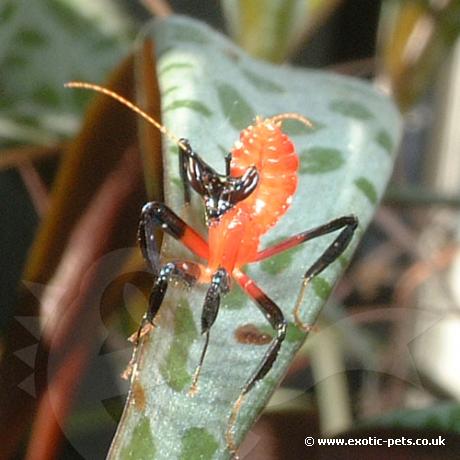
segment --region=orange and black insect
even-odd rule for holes
[[[300,309],[307,284],[341,255],[350,242],[358,223],[356,216],[344,216],[293,236],[280,243],[265,249],[259,250],[260,239],[287,211],[297,188],[299,160],[292,142],[282,130],[282,120],[295,119],[309,125],[307,118],[295,113],[286,113],[264,119],[258,117],[253,124],[241,132],[240,138],[226,158],[226,171],[221,175],[203,160],[186,139],[177,139],[167,129],[124,98],[100,86],[72,81],[67,86],[96,90],[111,96],[138,113],[180,146],[179,167],[184,189],[184,202],[190,203],[190,188],[203,198],[208,232],[207,241],[162,202],[149,202],[142,209],[139,226],[139,244],[146,262],[155,277],[148,308],[138,332],[137,339],[149,328],[161,306],[169,284],[173,278],[179,278],[188,284],[205,283],[209,285],[204,300],[201,321],[201,331],[206,340],[193,379],[191,391],[195,391],[208,346],[211,328],[217,317],[221,299],[230,289],[232,279],[238,283],[259,308],[276,333],[263,358],[243,386],[231,414],[226,436],[228,446],[231,451],[236,451],[233,433],[235,422],[244,397],[269,371],[275,361],[286,334],[287,323],[281,310],[242,269],[245,265],[266,259],[314,238],[340,230],[337,237],[305,273],[294,310],[296,324],[306,331],[310,328],[300,320]],[[161,266],[153,231],[159,228],[182,242],[192,253],[205,260],[206,264],[187,261],[170,262]]]

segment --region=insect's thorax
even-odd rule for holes
[[[210,254],[209,265],[211,269],[223,267],[232,272],[234,268],[240,267],[253,260],[257,252],[261,236],[267,232],[284,214],[290,205],[297,186],[297,173],[299,162],[294,146],[287,136],[281,130],[280,124],[265,120],[258,119],[255,124],[242,131],[241,135],[232,152],[231,175],[235,177],[240,176],[251,166],[255,166],[259,175],[259,180],[256,189],[245,199],[239,203],[209,227],[209,244]]]

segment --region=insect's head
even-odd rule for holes
[[[219,220],[223,215],[237,204],[249,196],[257,187],[259,176],[255,167],[248,168],[242,176],[236,177],[229,175],[222,175],[218,173],[201,158],[191,147],[189,143],[186,139],[180,139],[181,144],[186,147],[181,151],[180,166],[184,181],[184,185],[189,184],[204,200],[207,225],[211,225],[214,222]]]
[[[255,167],[250,167],[243,176],[237,177],[217,175],[209,176],[203,182],[204,191],[203,195],[208,225],[212,222],[220,219],[228,210],[232,209],[235,205],[249,196],[253,192],[257,185],[259,176]]]
[[[259,176],[255,167],[248,168],[242,176],[237,177],[219,174],[199,157],[191,148],[187,140],[178,138],[164,126],[133,103],[116,93],[106,88],[94,84],[82,82],[69,82],[64,86],[74,88],[84,88],[102,93],[118,101],[141,116],[180,147],[180,166],[181,174],[184,184],[184,197],[186,203],[190,201],[189,186],[204,198],[207,224],[210,225],[218,220],[228,211],[251,194],[257,187]],[[295,119],[311,127],[311,121],[296,113],[283,113],[270,118],[271,123],[281,122],[286,119]]]

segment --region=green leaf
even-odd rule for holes
[[[334,148],[320,147],[314,147],[301,152],[300,156],[302,163],[300,171],[304,173],[316,174],[329,172],[341,168],[344,163],[344,159],[340,150]]]
[[[183,108],[187,108],[191,110],[196,111],[197,113],[207,117],[211,116],[212,112],[203,104],[199,101],[191,100],[176,100],[162,110],[164,113],[175,110]]]
[[[372,182],[364,177],[360,177],[355,180],[355,184],[360,191],[365,195],[370,202],[372,204],[376,204],[378,200],[378,197],[377,192]]]
[[[218,444],[212,435],[203,428],[197,428],[195,427],[188,430],[183,437],[182,441],[182,451],[180,456],[180,460],[191,460],[195,459],[206,460],[212,460],[214,454],[218,447]]]
[[[177,391],[183,390],[186,385],[191,383],[191,376],[187,371],[187,362],[189,349],[194,340],[196,340],[198,336],[190,307],[186,299],[181,299],[178,308],[175,313],[174,338],[167,356],[161,368],[163,377],[170,387]]]
[[[249,102],[245,100],[245,99],[234,86],[226,83],[221,83],[217,85],[217,90],[222,112],[227,117],[233,128],[241,130],[250,124],[256,115]]]
[[[304,40],[314,29],[318,28],[327,17],[339,4],[341,0],[221,0],[222,7],[230,34],[235,41],[251,55],[274,62],[283,62]]]
[[[330,105],[331,109],[336,112],[345,116],[365,120],[371,119],[373,116],[372,112],[363,104],[359,102],[347,99],[338,99],[333,101]]]
[[[312,287],[317,296],[323,300],[326,301],[330,294],[332,289],[330,283],[323,278],[319,276],[316,276],[312,281]]]
[[[410,109],[425,93],[432,85],[435,78],[440,76],[444,69],[443,65],[455,46],[460,33],[460,2],[456,1],[443,2],[434,6],[431,1],[418,0],[414,1],[388,1],[382,3],[383,12],[380,16],[381,23],[379,27],[379,47],[380,77],[387,82],[400,108],[405,111]],[[431,30],[424,39],[414,40],[413,37],[421,37],[420,30]]]
[[[140,420],[133,431],[130,443],[125,446],[121,453],[120,457],[126,460],[147,460],[155,457],[155,446],[151,430],[149,419],[146,417]],[[144,453],[139,456],[138,451],[140,450]]]
[[[112,2],[101,1],[92,3],[66,0],[44,0],[30,2],[26,0],[3,0],[0,9],[0,83],[1,90],[0,107],[0,136],[2,144],[11,143],[48,144],[55,142],[57,138],[73,134],[78,127],[78,117],[91,96],[88,92],[66,90],[63,85],[66,81],[80,79],[99,82],[119,60],[126,50],[130,33],[127,19],[122,17]]]
[[[160,73],[160,86],[164,91],[176,87],[163,101],[163,109],[176,101],[191,100],[198,101],[210,110],[210,115],[193,110],[167,110],[161,119],[176,136],[189,139],[194,149],[216,170],[223,172],[225,167],[222,151],[230,151],[239,137],[239,131],[252,122],[255,115],[270,116],[280,112],[297,112],[314,120],[322,127],[309,133],[299,132],[291,136],[298,152],[311,152],[321,158],[312,170],[303,166],[299,174],[299,186],[287,213],[262,240],[262,247],[282,238],[320,225],[340,216],[356,214],[361,224],[342,260],[349,260],[361,234],[373,215],[375,203],[382,194],[392,169],[392,158],[377,140],[381,132],[387,133],[386,146],[398,144],[401,130],[400,117],[391,102],[366,83],[322,72],[275,66],[253,60],[222,36],[204,25],[189,19],[173,17],[153,22],[144,32],[156,45],[157,69],[169,69]],[[222,299],[222,307],[211,330],[209,346],[195,397],[189,397],[186,386],[172,386],[168,377],[178,366],[170,361],[171,349],[178,344],[178,321],[191,326],[181,329],[181,368],[189,377],[193,374],[204,345],[204,338],[195,332],[200,330],[201,312],[206,286],[199,285],[187,290],[180,283],[169,288],[156,322],[158,327],[146,337],[141,350],[143,364],[133,378],[136,385],[142,385],[147,395],[145,407],[140,408],[128,401],[112,449],[110,459],[121,458],[119,453],[129,441],[140,420],[147,415],[156,441],[155,459],[180,459],[184,452],[194,452],[199,442],[194,441],[198,432],[211,447],[202,449],[214,459],[229,459],[225,433],[231,410],[243,386],[261,361],[267,346],[238,342],[235,332],[242,325],[262,325],[265,319],[253,302],[235,288]],[[331,242],[334,234],[310,241],[271,261],[249,265],[244,269],[280,307],[290,325],[294,324],[293,309],[303,275]],[[306,336],[296,326],[290,326],[289,340],[285,340],[272,369],[245,397],[236,425],[236,439],[241,442],[276,387]],[[205,236],[202,202],[195,195],[190,206],[184,209],[176,154],[171,154],[171,142],[164,146],[165,195],[167,204]],[[342,261],[336,261],[316,278],[306,293],[301,311],[302,317],[308,324],[313,324],[343,267]],[[165,260],[190,259],[192,254],[172,238],[166,238],[163,253]],[[267,92],[267,85],[255,85],[253,75],[276,83],[278,90]],[[181,320],[176,317],[182,311],[176,307],[185,297],[190,308]],[[145,453],[141,444],[137,453],[141,458]],[[190,35],[200,37],[200,42],[189,40]]]
[[[397,410],[382,416],[367,420],[360,424],[363,427],[373,427],[396,428],[437,431],[452,432],[460,433],[460,406],[456,403],[442,403],[423,409],[413,409]]]

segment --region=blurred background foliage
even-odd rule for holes
[[[321,68],[369,79],[393,96],[405,117],[406,129],[392,183],[382,206],[353,263],[324,312],[321,328],[330,329],[317,343],[308,341],[254,432],[261,438],[250,458],[298,458],[305,456],[303,437],[317,433],[354,433],[388,436],[446,436],[452,448],[442,451],[441,458],[458,458],[460,366],[455,352],[460,346],[458,249],[460,189],[460,135],[457,127],[460,116],[460,3],[455,0],[318,1],[282,0],[161,1],[3,0],[0,5],[0,123],[1,269],[0,350],[2,356],[0,404],[2,425],[0,458],[21,458],[102,458],[107,451],[126,392],[118,377],[129,355],[123,340],[135,327],[150,280],[135,254],[123,252],[111,267],[118,279],[106,293],[83,292],[62,267],[73,247],[81,253],[80,275],[107,252],[134,245],[137,212],[145,198],[141,168],[132,158],[139,149],[134,117],[100,97],[86,113],[91,94],[62,88],[67,80],[110,81],[123,94],[134,97],[135,87],[130,56],[137,31],[152,14],[164,15],[173,12],[196,17],[227,33],[250,54],[269,61]],[[41,286],[59,273],[79,300],[75,303],[56,293],[59,302],[68,307],[65,324],[56,343],[67,347],[78,342],[77,323],[83,322],[82,334],[98,336],[98,347],[118,359],[100,359],[100,354],[77,348],[68,365],[61,365],[59,355],[53,358],[53,369],[64,369],[54,390],[63,395],[54,425],[47,423],[47,380],[46,329],[53,326],[53,311],[40,319],[37,297],[44,294]],[[402,458],[439,458],[434,451],[418,451],[408,448],[399,452]],[[100,296],[104,325],[96,321],[87,310]],[[78,386],[78,395],[92,395],[72,403],[65,390],[69,380]],[[141,132],[141,144],[160,142]],[[161,171],[152,166],[148,177],[161,178]],[[386,450],[370,450],[372,458],[384,457]],[[106,266],[98,266],[94,277],[103,276]],[[340,412],[330,410],[331,397],[336,401]],[[126,281],[138,288],[127,293]],[[125,296],[136,301],[125,308]],[[309,449],[312,459],[321,454]],[[161,196],[161,188],[149,194]]]

